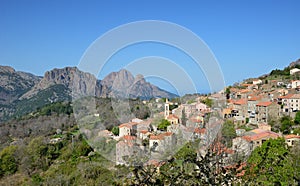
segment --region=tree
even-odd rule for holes
[[[186,144],[172,157],[168,158],[168,160],[161,164],[161,167],[146,166],[142,167],[132,167],[132,177],[128,178],[129,185],[228,185],[234,183],[236,173],[236,169],[227,169],[223,159],[225,157],[225,153],[220,147],[219,143],[217,141],[208,148],[206,155],[197,154],[197,148],[199,148],[199,141],[191,142]]]
[[[296,114],[294,121],[294,123],[298,125],[299,123],[300,125],[300,112],[299,110]]]
[[[291,133],[290,132],[291,128],[293,124],[292,118],[288,116],[284,116],[280,119],[281,125],[280,130],[285,134]]]
[[[202,101],[202,102],[208,106],[208,107],[212,107],[213,103],[213,100],[212,100],[208,98],[207,98]]]
[[[226,99],[230,99],[230,95],[231,91],[230,90],[231,86],[227,87],[225,92],[226,96]]]
[[[222,135],[223,139],[222,142],[226,144],[227,147],[231,147],[232,145],[232,139],[236,137],[236,134],[234,125],[232,121],[230,120],[226,120],[223,125],[222,128]]]
[[[159,131],[160,130],[164,130],[165,131],[170,124],[171,126],[171,124],[168,120],[164,119],[162,119],[158,126]]]
[[[294,167],[293,162],[290,161],[291,155],[289,150],[286,146],[285,141],[282,137],[277,139],[270,139],[262,144],[262,146],[255,149],[250,156],[247,162],[247,166],[245,175],[243,180],[252,185],[295,185],[296,183],[294,177]]]
[[[118,126],[114,126],[111,131],[115,136],[118,136],[119,134],[119,127]]]
[[[0,176],[13,174],[14,173],[16,172],[18,168],[17,164],[17,160],[15,158],[14,154],[17,148],[16,146],[9,146],[5,148],[0,152]]]

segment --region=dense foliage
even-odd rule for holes
[[[286,147],[285,140],[281,138],[277,139],[271,139],[263,143],[262,147],[257,147],[252,153],[248,160],[248,165],[246,173],[244,177],[246,182],[253,185],[296,185],[299,180],[299,173],[295,167],[291,154],[290,150]]]
[[[171,124],[168,120],[164,119],[162,119],[158,125],[157,129],[158,128],[160,130],[166,131],[168,126],[172,125]]]

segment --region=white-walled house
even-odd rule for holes
[[[295,80],[291,82],[291,88],[294,89],[298,87],[299,85],[300,87],[300,80]]]
[[[136,135],[137,131],[137,124],[139,123],[133,122],[128,122],[130,123],[125,123],[120,125],[119,128],[119,137],[122,137],[127,135],[129,136]]]
[[[298,72],[300,72],[300,69],[296,68],[294,68],[290,70],[290,75],[292,75]]]
[[[300,136],[299,135],[291,134],[289,135],[285,135],[284,137],[286,142],[288,146],[293,146],[297,143],[300,143]]]
[[[255,85],[262,84],[262,80],[258,79],[257,80],[253,80],[253,84]]]

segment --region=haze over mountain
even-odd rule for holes
[[[13,68],[5,66],[0,66],[0,93],[1,97],[0,102],[0,120],[5,120],[14,116],[19,116],[33,111],[47,104],[62,101],[71,101],[72,97],[77,98],[84,96],[93,96],[105,98],[112,97],[134,98],[149,99],[155,97],[166,97],[171,98],[177,96],[147,82],[142,75],[138,75],[135,77],[127,70],[123,69],[118,72],[113,72],[108,75],[102,80],[97,80],[94,75],[81,71],[76,67],[66,67],[62,69],[54,69],[45,73],[44,77],[39,77],[29,73],[15,71]]]

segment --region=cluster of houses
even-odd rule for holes
[[[119,125],[119,136],[114,136],[107,130],[99,132],[99,135],[110,136],[116,140],[116,164],[127,165],[139,159],[146,159],[145,164],[158,163],[160,158],[168,152],[175,151],[176,148],[188,141],[199,139],[209,145],[209,140],[214,138],[212,133],[216,132],[215,137],[221,127],[224,120],[232,120],[235,126],[237,137],[233,139],[232,146],[229,150],[231,154],[235,154],[241,153],[247,156],[257,147],[261,145],[267,140],[273,138],[284,137],[288,146],[292,146],[300,142],[300,138],[299,134],[294,134],[284,135],[271,131],[271,127],[269,123],[277,120],[286,115],[294,117],[297,111],[300,111],[300,80],[285,82],[274,80],[268,80],[255,79],[250,83],[243,83],[238,86],[230,87],[225,90],[209,96],[215,103],[224,101],[222,108],[210,108],[201,101],[201,96],[194,103],[177,105],[178,107],[169,112],[170,104],[176,104],[171,102],[160,103],[158,106],[164,110],[158,116],[169,121],[170,123],[166,130],[159,130],[157,124],[155,117],[144,120],[135,118],[127,123],[123,123]],[[222,121],[215,118],[212,122],[206,121],[208,115],[214,112],[219,112]],[[292,69],[290,74],[300,73],[299,69]],[[251,126],[252,130],[246,131],[245,129],[244,125]]]
[[[199,101],[191,104],[184,104],[180,105],[175,109],[169,112],[169,105],[173,103],[167,101],[164,104],[164,112],[159,113],[158,118],[162,118],[169,121],[170,125],[164,131],[157,129],[157,123],[154,125],[154,118],[143,120],[136,118],[127,123],[123,123],[119,125],[119,136],[117,137],[116,152],[116,164],[127,165],[143,158],[148,157],[147,161],[143,163],[149,164],[149,162],[155,163],[159,162],[161,158],[165,157],[168,153],[172,154],[176,148],[188,141],[198,139],[204,140],[206,137],[206,128],[204,128],[204,118],[206,114],[210,112],[210,108]],[[187,120],[183,126],[182,115],[184,114]]]
[[[294,117],[297,112],[300,111],[300,94],[299,90],[300,86],[300,81],[298,80],[285,83],[275,80],[265,83],[261,80],[253,80],[252,84],[250,83],[246,84],[242,84],[238,87],[233,87],[229,89],[227,104],[226,108],[224,108],[222,113],[224,118],[232,120],[235,125],[237,136],[233,141],[232,149],[236,152],[242,152],[246,156],[250,155],[253,150],[258,146],[262,145],[263,142],[271,138],[284,137],[288,146],[294,146],[296,142],[300,142],[300,138],[299,134],[282,135],[281,133],[272,132],[269,123],[278,121],[279,118],[286,115]],[[243,128],[246,124],[254,129],[246,132]],[[291,74],[300,72],[300,70],[291,69]]]

